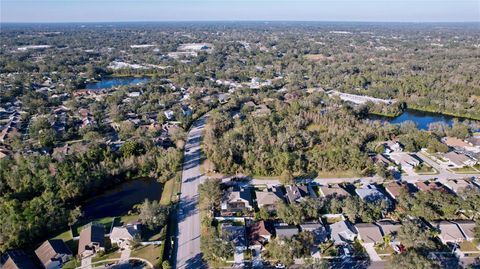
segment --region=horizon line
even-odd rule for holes
[[[413,23],[418,24],[427,23],[480,23],[480,19],[478,20],[469,20],[459,21],[461,20],[437,21],[395,21],[371,20],[373,21],[365,20],[299,20],[247,20],[249,19],[244,20],[240,19],[230,20],[223,20],[145,20],[136,20],[102,21],[103,20],[95,21],[29,21],[0,21],[0,24],[70,24],[93,23],[169,23],[196,22],[202,23],[209,22],[253,22],[319,22],[342,23]]]

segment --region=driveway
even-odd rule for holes
[[[93,267],[91,266],[92,260],[92,256],[88,256],[90,257],[86,257],[81,260],[81,268],[84,269],[90,269]]]
[[[372,262],[377,262],[382,261],[382,260],[375,250],[373,245],[371,244],[362,244],[362,245],[366,251]]]
[[[179,208],[177,215],[178,227],[175,248],[176,259],[174,261],[173,268],[206,268],[206,265],[203,263],[200,248],[200,216],[198,208],[198,186],[203,178],[203,174],[200,171],[201,158],[203,154],[200,147],[206,119],[206,115],[194,122],[187,136],[185,147],[183,166],[182,181]]]
[[[235,248],[234,253],[234,267],[238,267],[243,266],[244,262],[244,254],[242,250],[237,248]]]
[[[131,253],[131,249],[129,247],[125,247],[127,248],[124,248],[121,252],[120,260],[121,262],[126,261],[130,258]]]

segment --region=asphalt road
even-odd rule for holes
[[[206,117],[202,117],[193,124],[188,134],[185,146],[181,190],[180,201],[177,216],[178,225],[175,249],[176,260],[172,268],[208,268],[203,262],[200,247],[200,216],[198,206],[198,186],[204,178],[200,170],[201,158],[202,158],[201,145],[202,135],[206,119]]]
[[[428,164],[437,170],[439,174],[429,175],[400,175],[400,179],[407,182],[414,183],[431,179],[436,179],[442,182],[451,179],[460,179],[476,177],[480,177],[480,174],[459,174],[453,173],[436,163],[424,154],[420,152],[416,155],[421,158],[424,162]],[[372,177],[341,178],[318,178],[307,180],[305,181],[312,181],[321,184],[331,184],[348,182],[353,183],[353,182],[372,183],[380,183],[384,181],[382,177],[374,176]],[[275,179],[257,179],[253,178],[250,183],[255,184],[261,184],[274,185],[279,184],[279,180]],[[229,177],[224,180],[228,181]]]

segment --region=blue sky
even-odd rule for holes
[[[106,21],[110,22],[119,21],[197,21],[232,20],[269,20],[322,21],[387,21],[410,22],[422,22],[480,21],[480,0],[331,0],[213,0],[0,0],[0,22],[91,22]]]

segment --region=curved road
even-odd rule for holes
[[[198,186],[204,178],[200,170],[201,158],[202,158],[201,145],[202,136],[206,120],[206,115],[194,122],[188,134],[185,148],[183,166],[182,180],[180,201],[177,213],[177,234],[175,244],[175,256],[174,263],[172,267],[180,269],[185,268],[208,268],[203,262],[200,247],[200,216],[198,206]]]

